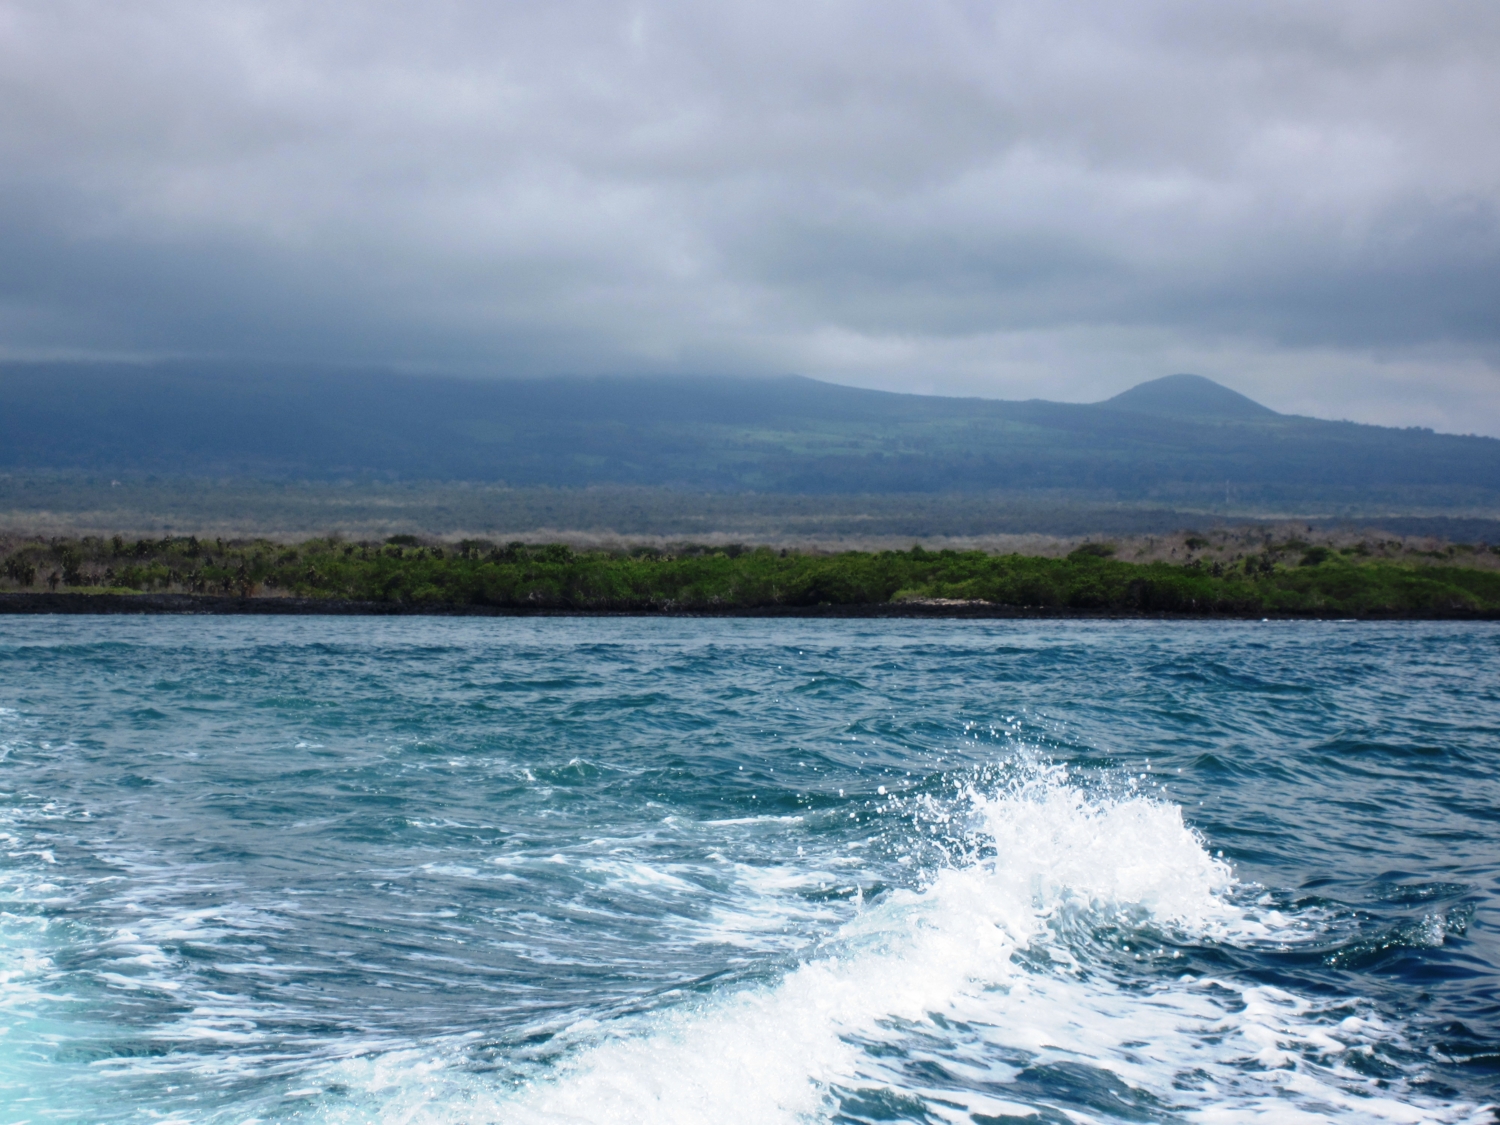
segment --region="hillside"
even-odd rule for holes
[[[721,493],[880,494],[1055,491],[1074,497],[1179,507],[1470,512],[1500,508],[1500,441],[1280,415],[1204,378],[1180,375],[1154,380],[1097,405],[945,398],[860,390],[803,379],[577,378],[484,381],[365,372],[160,365],[11,364],[0,368],[0,473],[67,472],[139,477],[502,482],[519,487],[648,486]]]

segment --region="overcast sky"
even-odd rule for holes
[[[1090,401],[1171,371],[1203,373],[1283,411],[1500,435],[1500,5],[1488,0],[1024,3],[917,0],[593,3],[141,0],[0,0],[0,356],[259,356],[485,373],[613,372],[794,373],[886,389]]]

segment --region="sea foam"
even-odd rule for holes
[[[814,1121],[876,1105],[880,1115],[971,1122],[979,1115],[1029,1117],[1045,1106],[1023,1080],[1028,1072],[1063,1070],[1092,1085],[1103,1117],[1157,1110],[1217,1123],[1339,1120],[1397,1122],[1480,1120],[1477,1107],[1427,1106],[1381,1093],[1342,1057],[1365,1050],[1386,1028],[1280,990],[1184,976],[1141,987],[1066,938],[1081,925],[1126,933],[1122,948],[1165,932],[1225,942],[1266,940],[1266,924],[1233,902],[1233,870],[1209,851],[1175,804],[1141,795],[1094,797],[1051,770],[991,794],[966,793],[961,817],[983,855],[939,869],[920,887],[891,891],[855,914],[819,951],[772,983],[628,1020],[581,1023],[559,1037],[577,1043],[552,1070],[508,1091],[448,1068],[440,1054],[407,1053],[341,1064],[338,1081],[365,1094],[330,1110],[327,1121],[365,1120],[373,1096],[385,1122],[497,1121],[541,1125],[572,1123],[766,1123]]]

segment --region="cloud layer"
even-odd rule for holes
[[[744,3],[281,2],[0,0],[0,351],[12,355],[204,355],[382,363],[490,373],[658,371],[799,373],[891,389],[1093,400],[1170,370],[1197,370],[1288,411],[1500,434],[1500,8],[1481,2],[1036,3],[852,0]]]

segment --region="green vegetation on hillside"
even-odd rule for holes
[[[1043,609],[1242,614],[1500,616],[1500,572],[1441,564],[1415,567],[1365,555],[1357,547],[1339,551],[1291,540],[1231,561],[1138,564],[1118,560],[1110,544],[1087,543],[1063,559],[926,550],[810,554],[739,547],[576,551],[565,545],[530,546],[470,540],[454,545],[424,544],[412,536],[394,536],[382,543],[350,543],[325,538],[288,546],[269,541],[76,539],[30,540],[12,544],[0,564],[4,589],[90,593],[173,592],[203,595],[289,596],[422,606],[461,605],[516,609],[606,611],[716,611],[948,601]]]

